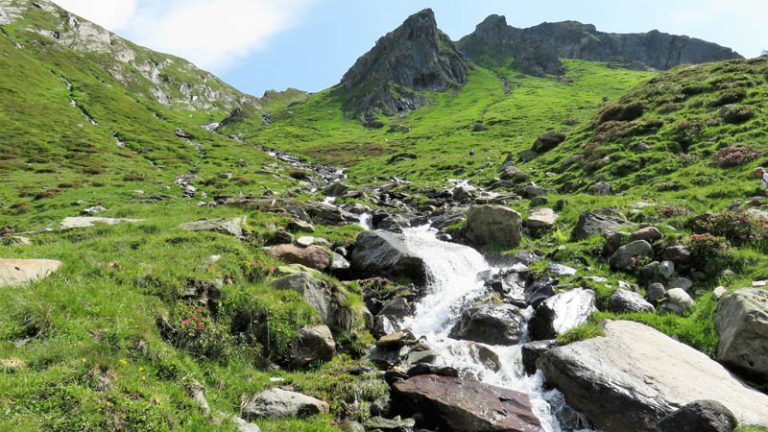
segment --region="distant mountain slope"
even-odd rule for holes
[[[604,33],[597,30],[594,25],[584,24],[574,21],[541,24],[527,29],[519,29],[508,25],[504,16],[492,15],[476,27],[476,31],[457,42],[458,47],[476,62],[490,67],[507,64],[513,60],[515,67],[536,75],[547,74],[562,75],[564,66],[559,60],[565,58],[617,63],[634,69],[668,69],[682,64],[718,61],[742,57],[731,49],[698,39],[662,33],[655,30],[647,33],[629,34]]]
[[[458,51],[450,38],[438,29],[434,14],[431,9],[426,9],[408,18],[399,28],[379,39],[374,48],[360,58],[344,76],[335,91],[344,101],[344,109],[356,117],[373,118],[378,112],[388,115],[406,113],[429,103],[429,99],[418,92],[423,90],[440,91],[458,87],[465,82],[470,66],[468,61]]]
[[[111,77],[130,91],[169,107],[210,111],[230,111],[246,103],[257,104],[259,99],[241,93],[211,74],[199,69],[184,59],[152,51],[127,41],[97,25],[65,10],[48,0],[0,0],[0,26],[21,45],[55,46],[68,48],[87,56],[100,64]]]

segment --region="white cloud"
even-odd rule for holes
[[[136,12],[137,0],[54,0],[58,5],[68,10],[108,29],[113,30],[118,30],[127,25],[135,15]]]
[[[306,10],[319,0],[55,0],[59,5],[149,48],[183,57],[204,68],[220,72],[258,49],[263,49],[273,36],[297,24]]]

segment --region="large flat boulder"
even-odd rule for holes
[[[112,225],[116,225],[120,223],[140,223],[145,221],[142,219],[114,218],[98,217],[67,217],[60,224],[60,229],[86,228],[95,226],[99,224]]]
[[[274,246],[270,250],[271,254],[276,258],[289,264],[300,264],[309,268],[321,271],[325,270],[332,264],[332,256],[329,250],[321,246],[315,245],[311,245],[304,247],[292,244],[283,244]]]
[[[581,325],[586,324],[591,314],[596,311],[596,296],[593,290],[581,288],[577,288],[554,295],[546,300],[536,309],[528,324],[529,334],[533,340],[551,339]]]
[[[424,423],[418,426],[443,430],[469,432],[526,432],[543,431],[540,422],[533,412],[528,396],[524,394],[472,380],[438,375],[417,375],[407,380],[395,382],[392,386],[393,410],[397,413],[407,417],[421,412]]]
[[[239,238],[243,236],[243,230],[242,226],[246,223],[246,217],[238,217],[227,219],[222,218],[212,219],[204,219],[187,223],[181,225],[181,228],[190,231],[211,231],[233,236]]]
[[[322,413],[328,413],[330,408],[327,402],[299,393],[284,390],[277,388],[273,388],[251,397],[244,395],[241,402],[241,417],[247,421],[263,418],[269,418],[274,419],[279,418],[302,417],[306,417]]]
[[[0,259],[0,287],[11,286],[18,286],[26,283],[45,278],[58,269],[63,263],[55,260],[35,259]]]
[[[607,321],[603,323],[607,335],[548,350],[539,357],[536,364],[543,372],[547,382],[560,390],[570,406],[586,415],[598,428],[607,432],[655,432],[659,421],[679,408],[698,400],[712,400],[720,402],[733,412],[742,423],[768,426],[768,396],[747,386],[734,377],[721,365],[702,353],[643,324],[627,321]]]
[[[593,212],[589,212],[581,215],[572,233],[571,237],[573,241],[577,241],[584,240],[594,235],[600,234],[606,238],[613,234],[627,224],[626,220],[616,215],[604,214]]]
[[[411,254],[405,242],[403,235],[386,231],[378,230],[365,232],[358,236],[351,257],[352,269],[360,275],[373,277],[382,276],[398,279],[404,276],[420,283],[425,282],[427,271],[423,260]]]
[[[752,379],[763,383],[768,382],[768,291],[758,288],[747,288],[738,290],[720,300],[717,308],[716,321],[716,328],[720,339],[717,355],[718,360],[735,370],[746,375]]]
[[[513,345],[518,343],[525,334],[525,318],[522,311],[518,307],[507,304],[490,304],[479,307],[470,308],[463,311],[459,320],[450,331],[449,337],[458,340],[466,340],[493,345]]]
[[[482,247],[495,244],[504,247],[509,248],[518,246],[521,240],[522,222],[522,218],[520,214],[514,210],[500,205],[476,205],[471,207],[467,214],[467,220],[465,228],[465,236],[472,244],[478,247]]]

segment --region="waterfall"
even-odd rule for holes
[[[423,227],[403,229],[409,252],[425,261],[428,272],[428,294],[416,304],[414,314],[405,320],[403,328],[409,328],[417,338],[425,338],[427,343],[438,355],[435,365],[449,366],[459,370],[463,377],[476,379],[485,383],[514,390],[528,395],[535,412],[546,432],[563,432],[575,430],[562,427],[553,412],[565,407],[562,395],[555,391],[546,391],[543,387],[543,381],[540,372],[533,376],[526,376],[522,367],[521,346],[492,346],[488,347],[498,355],[501,365],[498,371],[489,370],[477,357],[477,343],[449,339],[448,335],[462,311],[487,293],[483,281],[477,276],[482,272],[500,270],[490,265],[479,252],[469,247],[437,240],[435,230],[423,225]],[[529,308],[524,314],[528,318],[533,311]]]

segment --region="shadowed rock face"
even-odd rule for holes
[[[438,29],[434,14],[431,9],[426,9],[408,18],[399,28],[379,39],[375,47],[359,59],[355,64],[343,77],[336,91],[345,101],[345,111],[355,116],[369,119],[380,113],[391,115],[407,112],[430,103],[429,99],[414,92],[420,90],[441,91],[460,86],[466,81],[469,65],[468,61],[461,55],[450,38]]]
[[[716,44],[685,36],[671,35],[654,30],[647,33],[628,34],[601,33],[592,25],[571,21],[545,23],[526,29],[519,29],[508,25],[504,16],[492,15],[478,25],[475,31],[458,42],[459,48],[477,63],[483,65],[503,64],[514,58],[516,67],[534,75],[552,74],[559,75],[564,74],[564,68],[559,59],[566,58],[618,63],[634,69],[668,69],[681,64],[717,61],[741,57],[737,52]]]

